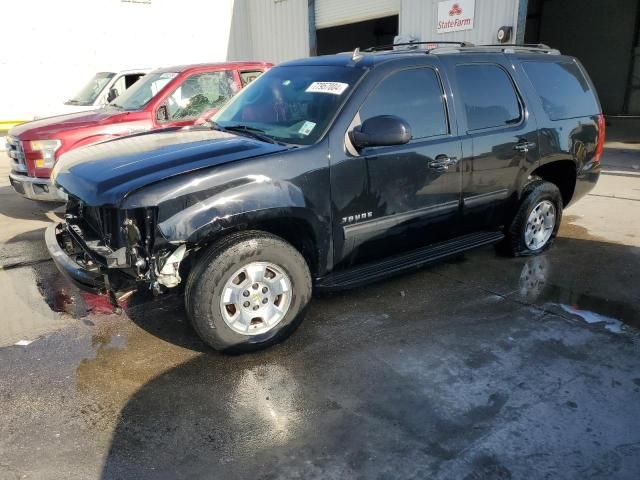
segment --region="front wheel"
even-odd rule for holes
[[[518,211],[506,233],[506,237],[501,247],[505,253],[515,256],[537,255],[550,247],[556,236],[561,222],[563,203],[561,193],[555,184],[542,180],[537,180],[526,186],[523,195],[523,199]]]
[[[311,277],[307,264],[301,254],[292,246],[281,238],[266,233],[254,231],[234,234],[211,246],[198,261],[190,274],[185,292],[187,313],[198,335],[214,349],[232,352],[243,352],[267,347],[287,337],[301,321],[312,292]]]

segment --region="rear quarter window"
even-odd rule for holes
[[[541,100],[544,109],[551,120],[556,120],[587,116],[591,116],[600,113],[596,98],[587,80],[577,64],[570,62],[538,62],[528,61],[522,63],[524,69],[533,86]]]

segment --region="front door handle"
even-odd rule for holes
[[[441,154],[436,156],[434,160],[429,161],[428,165],[430,169],[438,170],[443,171],[441,170],[446,170],[451,166],[455,165],[458,161],[456,157],[451,157],[445,154]]]
[[[513,148],[517,151],[526,153],[527,152],[531,149],[535,148],[536,144],[533,142],[524,141],[517,143]]]

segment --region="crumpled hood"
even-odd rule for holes
[[[63,154],[52,171],[52,178],[57,186],[91,206],[117,205],[130,193],[142,187],[183,173],[285,150],[286,146],[268,143],[241,136],[205,128],[184,128],[134,135],[89,146]]]
[[[54,138],[57,133],[64,131],[76,129],[108,123],[113,123],[114,117],[119,116],[126,117],[129,112],[125,112],[111,108],[103,108],[101,109],[53,116],[40,119],[18,125],[10,130],[9,135],[17,137],[22,141],[39,139]]]

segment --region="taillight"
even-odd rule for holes
[[[603,152],[605,140],[605,119],[603,114],[599,114],[597,120],[598,130],[597,137],[597,141],[595,153],[594,158],[594,162],[600,162],[600,158]]]

